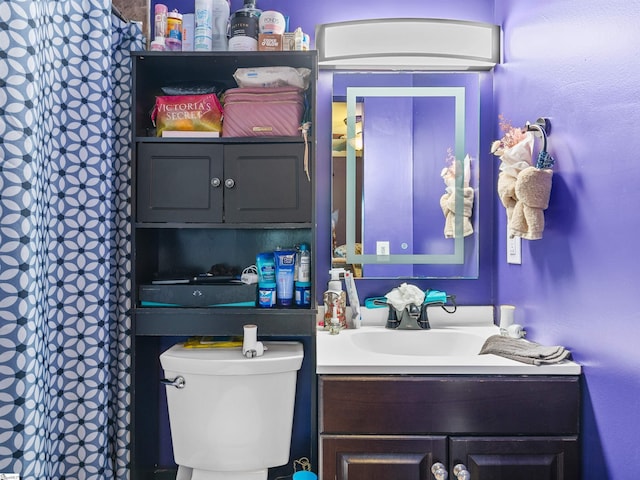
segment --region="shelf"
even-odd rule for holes
[[[236,335],[242,335],[244,324],[257,324],[259,336],[309,336],[315,334],[315,320],[317,313],[317,309],[289,308],[267,308],[263,309],[253,308],[172,308],[157,307],[149,308],[139,307],[132,310],[135,323],[135,332],[137,336],[172,336],[217,335],[221,336]]]
[[[258,230],[285,230],[308,229],[313,227],[313,223],[235,223],[189,223],[167,222],[163,223],[135,222],[135,228],[148,229],[174,229],[178,228],[197,229],[231,229],[236,230],[240,229],[245,230],[255,229]]]
[[[213,144],[247,144],[258,143],[262,144],[267,143],[304,143],[305,139],[301,136],[289,137],[263,136],[249,137],[167,137],[144,136],[137,136],[135,139],[136,143],[185,143],[192,144],[196,143]],[[311,135],[308,140],[312,140]]]

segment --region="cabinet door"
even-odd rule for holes
[[[270,143],[266,144],[249,144],[225,145],[225,222],[310,222],[312,218],[311,207],[311,184],[305,172],[303,143],[293,143],[287,144]]]
[[[136,221],[141,222],[222,222],[223,201],[223,189],[221,184],[223,177],[223,149],[222,145],[177,143],[143,143],[138,145],[137,156],[137,212]]]
[[[322,467],[320,478],[324,480],[426,480],[431,479],[431,466],[437,462],[446,463],[446,436],[393,436],[321,435],[320,440]]]
[[[472,480],[574,480],[580,478],[578,438],[573,437],[453,437],[450,441],[450,454],[449,473],[458,462],[466,465]]]

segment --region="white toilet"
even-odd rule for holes
[[[160,360],[166,376],[172,383],[167,385],[167,398],[174,455],[178,468],[177,480],[267,480],[268,468],[286,464],[289,459],[297,374],[303,359],[303,348],[300,342],[264,342],[266,350],[262,356],[251,358],[243,356],[241,348],[190,348],[178,343],[160,355]]]

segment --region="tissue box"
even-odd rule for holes
[[[258,40],[258,51],[283,51],[283,36],[279,34],[264,34],[260,33]]]

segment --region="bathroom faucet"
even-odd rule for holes
[[[390,314],[385,328],[403,330],[413,330],[430,329],[430,325],[427,317],[426,304],[419,307],[414,304],[409,304],[404,308],[402,312],[397,312],[390,305]],[[398,313],[400,313],[400,319],[397,318]]]

